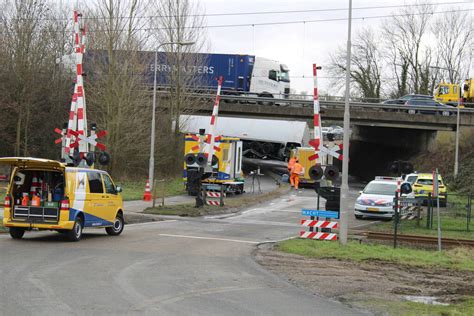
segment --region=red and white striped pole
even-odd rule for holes
[[[215,127],[217,120],[219,110],[220,96],[223,78],[221,75],[218,80],[218,84],[217,91],[212,113],[209,130],[209,141],[208,139],[209,146],[208,155],[208,159],[207,163],[209,167],[212,167],[212,157],[213,157],[215,138],[214,140]]]
[[[81,27],[81,20],[82,14],[80,14],[76,8],[74,11],[74,47],[76,63],[76,82],[72,99],[67,131],[65,149],[66,153],[69,153],[73,135],[70,131],[77,131],[78,133],[87,137],[87,126],[86,107],[84,86],[83,79],[83,55],[85,51],[86,32],[85,27]],[[78,149],[81,154],[88,152],[88,143],[81,141]]]
[[[320,115],[320,106],[318,92],[317,74],[317,70],[322,68],[319,65],[319,67],[315,64],[313,64],[313,79],[314,83],[313,100],[313,111],[314,119],[313,117],[314,125],[314,140],[313,142],[316,153],[319,154],[320,148],[322,144],[321,137],[322,137],[322,133]]]

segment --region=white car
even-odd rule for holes
[[[390,177],[376,177],[373,181],[369,182],[356,200],[354,214],[357,219],[360,219],[364,217],[379,218],[392,219],[394,215],[394,199],[397,188],[397,184],[398,178]],[[415,198],[413,192],[403,195],[404,197]]]

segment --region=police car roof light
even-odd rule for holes
[[[376,175],[375,180],[403,180],[400,177],[396,177],[382,176],[377,176]]]

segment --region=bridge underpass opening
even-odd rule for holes
[[[353,125],[350,144],[349,169],[351,175],[362,179],[369,180],[373,179],[376,175],[389,175],[388,165],[395,160],[405,160],[410,161],[413,157],[422,152],[430,149],[434,144],[436,137],[437,131],[431,130],[365,126]]]

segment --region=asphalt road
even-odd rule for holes
[[[315,205],[315,193],[306,189],[302,193],[288,195],[232,216],[219,216],[200,218],[169,218],[165,221],[140,224],[126,226],[124,233],[118,237],[107,236],[103,230],[86,230],[83,239],[77,243],[71,243],[55,232],[27,232],[23,240],[13,240],[6,234],[0,236],[0,315],[49,314],[147,314],[176,315],[180,314],[201,315],[355,315],[363,313],[333,301],[309,294],[264,269],[253,260],[251,254],[259,242],[278,240],[298,235],[301,208]],[[365,225],[371,222],[352,220],[351,226]]]

